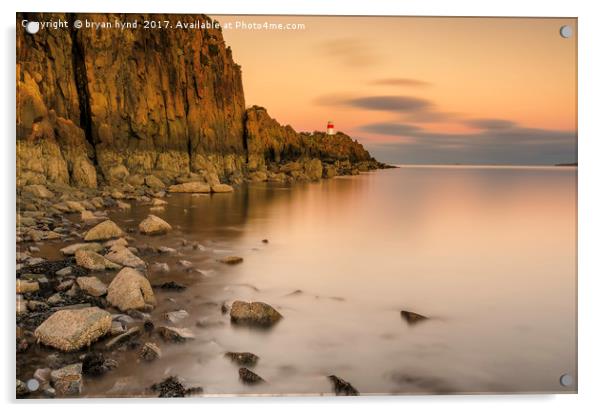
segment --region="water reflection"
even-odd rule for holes
[[[331,387],[326,375],[335,374],[352,383],[361,393],[538,392],[571,392],[575,387],[561,388],[557,380],[562,373],[576,374],[576,168],[463,168],[416,167],[391,170],[294,186],[263,184],[248,185],[229,195],[202,196],[172,195],[165,211],[157,214],[176,227],[169,237],[139,237],[137,241],[179,248],[177,256],[163,255],[149,259],[168,263],[172,269],[168,274],[150,272],[152,283],[174,279],[190,287],[183,293],[158,291],[159,306],[155,313],[185,308],[192,316],[181,325],[194,329],[198,339],[183,345],[162,345],[165,357],[150,365],[140,365],[131,352],[120,354],[121,367],[109,377],[89,383],[85,394],[93,396],[105,395],[119,377],[135,376],[142,388],[170,374],[178,374],[192,386],[201,385],[208,394],[331,394]],[[270,330],[232,327],[220,309],[221,303],[238,299],[269,302],[285,316]],[[251,387],[239,383],[237,366],[223,356],[224,351],[250,351],[261,357],[254,370],[269,383]],[[148,212],[147,206],[137,206],[128,213],[111,216],[121,225],[133,228]],[[427,315],[429,319],[411,326],[400,318],[400,309]],[[215,261],[225,254],[244,256],[242,265],[230,267]],[[207,249],[196,251],[180,248],[181,240],[200,242]],[[176,263],[181,259],[190,260],[202,273],[184,270]]]

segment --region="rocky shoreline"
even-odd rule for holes
[[[168,239],[173,226],[151,212],[160,213],[173,196],[231,196],[232,187],[220,183],[219,190],[199,181],[172,184],[163,188],[135,187],[125,182],[117,187],[98,189],[80,189],[62,186],[29,185],[20,190],[17,226],[16,307],[17,397],[80,397],[88,379],[98,379],[120,367],[116,358],[123,353],[134,353],[143,365],[161,358],[163,347],[197,339],[198,332],[179,325],[190,316],[185,309],[163,312],[156,312],[156,293],[185,290],[186,286],[172,280],[152,285],[150,273],[169,273],[171,269],[167,263],[160,263],[161,257],[185,251],[202,251],[205,247],[199,243],[182,242],[181,251],[165,246],[156,247],[142,242],[145,238]],[[224,321],[217,319],[212,321],[224,325],[226,321],[238,326],[253,328],[269,328],[283,319],[278,310],[264,302],[222,302],[221,311]],[[185,388],[177,376],[171,376],[151,387],[137,389],[125,380],[118,380],[105,396],[185,396],[202,394],[202,387]],[[244,352],[224,352],[225,357],[239,366],[239,381],[246,385],[257,385],[267,382],[251,369],[261,360],[256,354]],[[122,214],[133,208],[147,206],[150,213],[133,228],[124,229],[108,218],[108,212]],[[357,391],[339,377],[324,377],[330,379],[336,394],[356,395]],[[232,255],[214,259],[224,266],[244,264],[244,257]],[[62,259],[45,259],[40,251],[49,245],[60,251]],[[201,271],[183,258],[176,264],[188,271]],[[199,320],[196,326],[202,329],[209,326]],[[46,355],[40,359],[38,352],[41,348]],[[257,240],[266,246],[268,239]],[[35,361],[27,358],[35,352]]]

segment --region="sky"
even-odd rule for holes
[[[283,124],[289,124],[298,131],[325,130],[328,121],[333,120],[336,129],[361,142],[378,160],[396,164],[548,164],[576,162],[577,128],[577,19],[384,17],[256,16],[214,16],[221,24],[233,26],[223,30],[225,42],[232,47],[234,60],[242,66],[246,104],[266,107],[269,114]],[[304,30],[275,30],[240,28],[241,24],[261,23],[304,24]],[[574,35],[564,39],[559,32],[562,25],[571,25]]]

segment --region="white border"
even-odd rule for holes
[[[602,349],[600,321],[602,294],[602,270],[598,257],[602,251],[600,240],[602,203],[601,189],[602,140],[602,109],[600,104],[602,63],[601,58],[602,16],[595,0],[537,1],[513,0],[484,1],[472,0],[408,0],[404,1],[382,0],[279,0],[228,0],[200,1],[170,0],[158,3],[113,0],[78,2],[64,0],[46,1],[21,0],[2,2],[2,62],[1,69],[2,95],[0,111],[3,129],[0,172],[5,193],[0,224],[4,301],[4,337],[1,341],[4,356],[1,389],[2,398],[10,409],[28,410],[83,409],[90,411],[102,410],[123,404],[151,410],[162,410],[166,408],[248,410],[323,410],[342,409],[356,411],[374,408],[385,410],[408,410],[487,411],[526,410],[567,411],[600,409],[602,404],[602,380],[598,369],[602,366],[600,353]],[[171,400],[169,404],[151,400],[99,401],[14,402],[14,345],[13,341],[14,303],[12,268],[14,264],[14,242],[15,178],[14,174],[15,64],[15,11],[146,12],[228,14],[302,14],[495,16],[579,17],[579,260],[579,395],[525,396],[521,395],[479,396],[376,397],[351,399],[331,398],[292,398]]]

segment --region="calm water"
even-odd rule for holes
[[[332,388],[325,376],[333,373],[352,383],[362,394],[476,392],[551,392],[574,391],[577,387],[563,388],[558,384],[561,373],[576,375],[576,168],[407,167],[289,187],[255,184],[229,195],[204,196],[178,195],[169,198],[169,207],[159,215],[176,228],[168,237],[139,237],[137,241],[177,246],[180,239],[201,241],[207,251],[182,251],[180,256],[152,259],[171,264],[171,275],[150,274],[152,284],[174,278],[190,286],[184,293],[158,293],[159,306],[153,314],[157,317],[166,310],[185,309],[193,315],[181,324],[194,330],[198,339],[183,345],[162,344],[164,358],[150,365],[135,363],[135,353],[121,353],[121,367],[101,380],[88,382],[84,395],[104,396],[118,377],[135,376],[138,385],[143,388],[170,374],[177,374],[189,384],[203,386],[206,394],[330,394]],[[217,305],[238,299],[264,301],[277,308],[285,319],[268,331],[231,326]],[[250,351],[262,357],[254,370],[269,383],[249,388],[238,381],[237,367],[222,356],[225,351]],[[126,214],[116,213],[111,217],[124,227],[134,227],[148,212],[148,206],[139,206]],[[431,320],[409,327],[399,316],[402,308],[430,316]],[[215,262],[216,257],[235,253],[245,258],[244,264],[232,267]],[[205,274],[181,272],[176,263],[180,258],[192,261]],[[213,324],[202,329],[194,325],[199,320]]]

